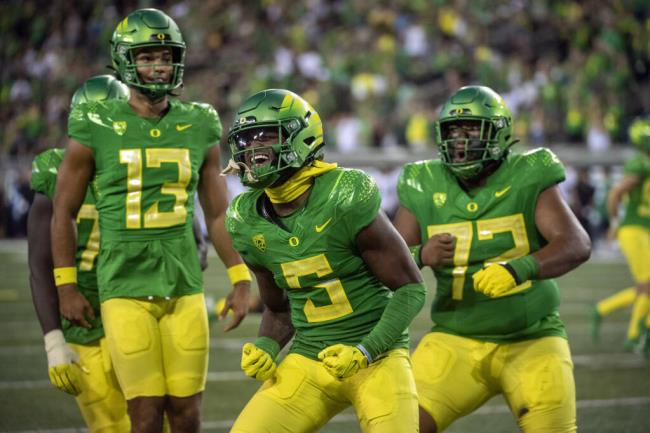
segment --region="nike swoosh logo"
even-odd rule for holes
[[[500,191],[496,191],[494,195],[498,198],[505,194],[506,193],[511,189],[511,186],[509,186]]]
[[[315,226],[315,231],[318,233],[322,232],[329,224],[331,222],[332,218],[330,217],[326,222],[319,226],[320,225]]]
[[[193,124],[188,124],[184,125],[176,125],[176,130],[179,132],[183,131],[193,126],[191,125]]]

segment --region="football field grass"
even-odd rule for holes
[[[650,429],[650,362],[639,355],[623,352],[623,343],[627,326],[628,310],[618,312],[607,318],[602,328],[600,345],[592,344],[587,307],[594,301],[632,284],[624,262],[619,257],[609,260],[593,260],[559,280],[562,297],[561,315],[567,326],[574,360],[578,407],[578,432],[647,433]],[[0,432],[20,432],[45,431],[59,433],[85,431],[73,398],[55,389],[49,384],[42,335],[31,303],[25,242],[0,242]],[[259,320],[259,315],[249,315],[238,329],[224,334],[222,323],[212,323],[209,372],[203,407],[203,432],[227,432],[236,416],[260,384],[248,378],[239,370],[240,349],[243,343],[255,337]],[[496,433],[517,431],[517,427],[501,397],[496,397],[475,413],[453,424],[447,431],[455,433],[489,432]],[[217,299],[228,291],[225,272],[216,256],[212,256],[205,277],[206,294]],[[429,270],[423,272],[430,288],[427,305],[411,326],[412,348],[429,327],[428,312],[434,280]],[[336,417],[320,431],[343,433],[359,432],[353,411],[347,410]]]

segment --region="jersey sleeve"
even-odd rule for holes
[[[68,118],[68,136],[73,139],[86,146],[90,146],[91,142],[91,136],[90,125],[87,118],[86,109],[88,104],[84,104],[82,103],[72,108]]]
[[[650,175],[650,165],[647,160],[644,159],[642,155],[638,154],[628,160],[624,165],[623,170],[624,175],[640,176],[644,177]]]
[[[31,188],[35,191],[45,195],[50,199],[53,199],[56,185],[57,172],[63,156],[63,149],[50,149],[40,154],[33,160],[32,167]]]
[[[208,147],[219,143],[221,139],[222,131],[222,125],[218,114],[215,108],[208,104],[202,104],[206,114],[206,121],[207,130],[206,143]]]
[[[414,165],[409,163],[404,165],[398,178],[397,189],[399,204],[410,211],[411,213],[415,214],[416,210],[416,204],[414,200],[412,192],[413,192],[414,183],[417,178],[415,174],[418,168]]]
[[[354,238],[358,232],[369,225],[376,217],[379,211],[381,202],[381,198],[377,184],[369,175],[362,171],[358,170],[347,170],[341,178],[338,188],[338,210],[342,213],[345,226],[350,238]]]
[[[564,166],[557,156],[549,149],[545,148],[540,148],[529,151],[525,154],[528,167],[526,171],[528,180],[539,186],[539,190],[542,191],[565,180],[566,175]]]
[[[253,251],[251,242],[255,242],[252,236],[247,236],[248,233],[246,221],[246,213],[244,209],[246,205],[245,194],[240,194],[232,201],[226,211],[225,226],[232,240],[233,247],[242,257],[245,262],[250,265],[256,267],[260,266],[259,262],[256,258],[255,250]]]

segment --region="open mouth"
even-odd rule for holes
[[[271,164],[272,160],[272,156],[270,153],[263,151],[255,151],[248,154],[248,158],[247,156],[248,164],[251,168],[256,167],[262,167]]]
[[[168,78],[161,77],[158,77],[154,78],[147,79],[144,81],[148,84],[166,84],[170,81],[169,80]]]

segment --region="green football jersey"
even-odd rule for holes
[[[193,202],[199,177],[199,171],[209,148],[220,141],[221,123],[215,110],[209,104],[187,103],[172,99],[168,111],[161,119],[139,117],[125,100],[110,100],[80,104],[71,111],[68,124],[68,132],[71,137],[92,150],[95,164],[95,178],[92,184],[100,217],[101,246],[98,273],[99,292],[102,301],[115,297],[176,296],[201,292],[203,283],[192,232]]]
[[[624,164],[624,174],[639,176],[642,182],[629,193],[624,217],[620,225],[622,226],[631,225],[639,226],[650,229],[650,157],[646,154],[638,153]]]
[[[535,226],[535,209],[538,196],[544,190],[562,181],[565,176],[563,165],[549,149],[537,149],[526,153],[510,155],[488,179],[486,185],[469,193],[462,189],[457,180],[442,164],[440,160],[429,160],[405,165],[398,181],[399,202],[414,215],[418,221],[423,243],[434,234],[449,233],[455,237],[454,265],[433,270],[437,280],[437,292],[431,308],[431,317],[434,323],[433,330],[489,341],[506,342],[551,335],[565,336],[565,331],[558,314],[559,289],[552,279],[526,281],[517,287],[518,293],[498,298],[490,298],[474,290],[472,275],[488,263],[508,261],[537,251],[546,243]]]
[[[251,190],[236,197],[227,211],[226,226],[233,239],[233,245],[250,265],[267,269],[273,273],[276,284],[286,291],[290,304],[292,321],[296,334],[290,351],[314,359],[321,350],[333,344],[340,343],[352,345],[357,344],[375,327],[392,295],[391,291],[378,280],[367,266],[357,250],[355,240],[358,233],[372,222],[378,214],[381,200],[377,186],[368,175],[358,170],[338,168],[316,178],[306,205],[281,220],[283,228],[262,216],[264,195],[263,190]],[[406,330],[393,347],[408,347],[408,335]]]
[[[77,241],[76,262],[78,273],[77,289],[83,294],[93,307],[95,315],[91,329],[73,325],[66,319],[62,317],[62,330],[67,341],[76,344],[86,344],[103,337],[104,333],[100,315],[99,298],[97,285],[96,260],[99,250],[99,234],[98,217],[94,199],[89,188],[77,217]],[[38,155],[33,161],[32,168],[31,188],[53,200],[55,191],[58,168],[62,161],[64,153],[64,149],[50,149]]]

